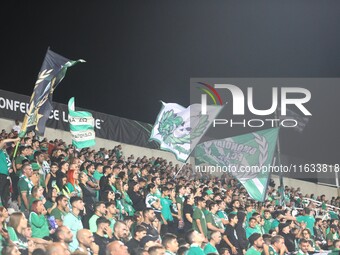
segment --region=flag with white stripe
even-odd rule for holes
[[[68,102],[69,116],[70,130],[72,137],[72,144],[77,148],[81,148],[90,147],[95,145],[94,119],[91,113],[83,111],[75,111],[75,101],[73,96]]]
[[[250,196],[255,200],[264,202],[269,179],[269,169],[272,163],[273,158],[277,141],[279,128],[272,128],[270,129],[264,130],[224,139],[208,141],[198,145],[195,150],[195,155],[196,165],[205,164],[205,169],[215,169],[214,171],[220,170],[223,172],[229,173],[238,179],[246,189]]]

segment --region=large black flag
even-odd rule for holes
[[[23,137],[27,131],[35,130],[39,135],[43,135],[45,130],[45,125],[48,118],[52,109],[52,99],[53,93],[55,89],[62,80],[66,74],[67,68],[72,66],[79,62],[85,62],[84,60],[80,59],[76,61],[70,60],[48,49],[43,63],[40,71],[30,100],[29,105],[28,111],[25,116],[20,134],[21,137]]]

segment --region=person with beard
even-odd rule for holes
[[[246,216],[245,212],[241,211],[240,210],[237,214],[238,221],[236,225],[236,234],[237,234],[241,250],[247,250],[249,243],[248,238],[247,240],[246,235],[245,226]]]
[[[295,237],[294,235],[290,233],[290,224],[288,223],[280,223],[279,226],[279,232],[278,234],[282,236],[284,238],[284,242],[286,247],[289,253],[290,252],[294,252],[295,250]]]
[[[147,236],[150,236],[156,238],[154,239],[159,239],[159,235],[157,230],[156,230],[152,224],[152,223],[156,218],[156,216],[154,210],[151,208],[147,208],[143,210],[143,215],[144,221],[141,225],[145,227],[147,231]]]
[[[247,251],[245,254],[246,255],[261,255],[263,249],[264,241],[262,235],[258,233],[253,233],[249,238],[249,242],[251,246]]]
[[[54,242],[58,242],[63,243],[68,249],[68,245],[73,241],[73,234],[70,229],[66,226],[63,225],[59,227],[55,230],[54,237]]]
[[[130,181],[128,185],[129,185],[129,189],[128,189],[127,193],[132,201],[134,209],[137,211],[142,211],[145,209],[145,205],[143,196],[139,193],[140,187],[138,183],[134,181]]]

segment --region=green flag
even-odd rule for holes
[[[196,165],[203,164],[209,164],[209,166],[205,166],[206,170],[209,167],[215,167],[214,171],[220,170],[231,174],[239,180],[253,199],[261,202],[265,200],[266,193],[269,177],[269,170],[271,166],[277,141],[279,128],[272,128],[269,129],[224,139],[208,141],[198,145],[195,150],[195,155]]]
[[[73,96],[68,102],[69,116],[70,130],[72,137],[72,144],[77,148],[81,148],[90,147],[95,145],[94,119],[91,113],[83,111],[75,111],[75,101]]]

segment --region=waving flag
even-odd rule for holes
[[[68,102],[69,116],[70,130],[72,137],[72,144],[77,148],[81,148],[90,147],[95,145],[94,119],[91,113],[83,111],[75,111],[75,101],[73,96]]]
[[[162,102],[163,106],[157,118],[151,134],[150,140],[156,141],[160,143],[160,148],[167,151],[174,153],[179,161],[185,162],[188,158],[193,149],[197,144],[208,129],[214,119],[218,114],[222,108],[222,106],[207,106],[207,114],[202,115],[201,110],[201,104],[196,104],[190,105],[187,109],[175,103],[166,103]]]
[[[205,166],[205,168],[214,166],[217,169],[221,169],[225,172],[229,173],[238,179],[246,189],[249,194],[254,200],[261,201],[265,200],[266,191],[269,179],[269,169],[272,163],[277,141],[279,128],[272,128],[269,129],[224,139],[208,141],[198,145],[195,150],[195,155],[196,165],[202,164],[209,164],[209,166]]]
[[[29,104],[28,111],[25,116],[19,136],[23,137],[27,131],[35,130],[39,135],[43,135],[45,130],[45,125],[48,118],[52,109],[52,99],[53,93],[55,89],[62,80],[66,74],[67,68],[72,66],[79,62],[86,62],[82,60],[73,61],[63,57],[64,56],[59,55],[48,49],[34,88]]]

